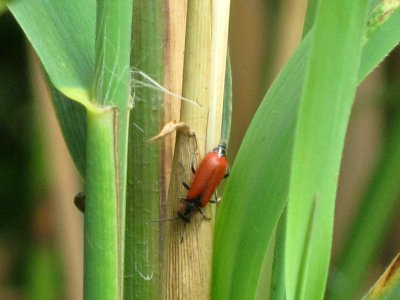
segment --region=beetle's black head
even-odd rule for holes
[[[227,146],[227,142],[225,140],[221,140],[221,141],[216,148],[213,149],[213,152],[215,152],[221,157],[225,157],[226,155]]]
[[[189,223],[190,223],[191,218],[198,212],[198,207],[194,201],[190,201],[184,200],[186,201],[182,202],[182,206],[180,210],[178,211],[178,215],[184,222]]]
[[[185,214],[184,213],[184,212],[179,211],[178,214],[179,218],[180,218],[186,223],[190,223],[190,219],[191,220],[189,216]]]

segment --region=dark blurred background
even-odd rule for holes
[[[10,13],[0,14],[0,180],[0,299],[82,299],[82,217],[73,206],[73,197],[80,189],[80,179],[65,147],[42,74],[40,66],[23,34]]]
[[[64,145],[41,72],[41,68],[22,32],[9,13],[3,13],[0,17],[0,197],[0,299],[82,299],[82,217],[73,205],[73,197],[80,189],[81,180]],[[247,1],[231,0],[230,50],[233,75],[233,111],[232,134],[230,145],[230,159],[234,159],[249,122],[273,79],[296,48],[301,38],[306,1],[271,1],[253,0]],[[372,175],[382,155],[382,151],[390,138],[390,129],[399,117],[400,75],[399,47],[368,78],[359,88],[347,136],[339,187],[335,229],[334,256],[341,248],[345,234],[363,193],[371,182]],[[379,252],[373,266],[366,287],[371,284],[400,249],[400,222],[393,219],[390,231],[382,239]]]

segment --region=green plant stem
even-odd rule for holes
[[[193,160],[194,150],[198,153],[199,157],[203,157],[206,150],[207,140],[207,123],[209,112],[210,99],[211,57],[211,1],[188,1],[186,30],[183,81],[183,96],[196,101],[199,105],[185,102],[181,102],[180,120],[187,123],[196,134],[196,140],[188,138],[183,133],[177,133],[172,172],[168,195],[168,206],[166,211],[170,215],[175,214],[179,208],[179,199],[184,193],[181,181],[190,182],[190,165]],[[183,243],[180,242],[184,226],[181,221],[165,225],[165,248],[164,263],[163,298],[170,299],[195,299],[208,298],[210,294],[211,275],[212,229],[213,223],[202,220],[200,216],[196,216],[189,225],[185,227]],[[205,213],[210,216],[210,210],[207,206]]]
[[[95,70],[91,103],[99,104],[107,108],[110,106],[114,107],[118,107],[114,126],[117,146],[117,155],[116,159],[118,162],[117,168],[118,202],[120,228],[119,233],[121,240],[120,250],[122,259],[123,242],[122,233],[124,232],[126,180],[127,160],[127,148],[128,130],[129,110],[132,105],[130,77],[131,26],[132,20],[132,0],[98,0],[97,5],[96,36],[95,54]],[[121,259],[120,265],[123,264]]]
[[[126,221],[126,237],[124,291],[124,299],[160,299],[160,239],[159,232],[161,223],[149,222],[149,220],[159,220],[160,192],[161,179],[160,174],[162,160],[159,142],[153,143],[146,143],[147,139],[157,134],[162,126],[164,109],[163,93],[151,88],[140,86],[145,79],[138,71],[143,72],[160,84],[163,79],[164,38],[163,25],[163,4],[161,0],[154,1],[140,0],[135,0],[133,4],[134,17],[133,22],[132,47],[132,63],[135,67],[133,74],[135,97],[135,107],[132,112],[129,132],[128,175]]]
[[[95,70],[90,103],[87,108],[87,155],[86,180],[85,184],[87,195],[87,200],[85,216],[85,299],[121,299],[123,294],[125,215],[125,205],[128,125],[130,101],[130,65],[132,0],[98,0],[97,5],[95,55]]]
[[[88,111],[87,118],[87,175],[85,185],[85,189],[87,194],[85,211],[84,232],[85,237],[84,246],[85,250],[84,255],[84,293],[85,299],[120,299],[119,283],[118,258],[118,244],[117,233],[118,229],[117,218],[117,197],[116,172],[117,168],[115,159],[116,157],[114,124],[115,120],[115,111],[110,109],[102,112],[94,112]]]

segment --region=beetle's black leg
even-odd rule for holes
[[[198,208],[199,211],[204,219],[209,220],[211,220],[211,217],[207,217],[201,208]]]
[[[213,196],[214,196],[214,199],[210,199],[209,203],[210,201],[210,203],[219,204],[221,200],[217,193],[217,191],[216,191]]]
[[[212,200],[211,198],[209,202],[212,203],[217,204],[218,202],[218,196],[217,191],[216,189],[213,195],[213,196]]]
[[[230,169],[229,167],[226,173],[223,178],[227,178],[230,174]]]
[[[217,192],[215,192],[213,196],[215,197],[208,202],[212,203],[217,204],[219,203],[218,198]]]
[[[191,170],[194,175],[196,172],[195,167],[194,169],[194,165],[192,162],[191,166]]]
[[[190,187],[184,182],[182,182],[182,185],[188,190],[190,190]]]

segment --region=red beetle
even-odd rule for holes
[[[200,212],[205,219],[209,219],[201,209],[209,203],[212,196],[215,192],[222,179],[228,176],[228,164],[226,156],[226,143],[223,139],[219,145],[206,155],[200,164],[197,170],[192,169],[195,174],[192,183],[190,187],[184,183],[183,184],[188,190],[187,197],[182,199],[181,207],[178,212],[178,217],[187,223],[189,223],[192,217],[199,212]]]
[[[200,212],[205,219],[209,219],[201,209],[209,203],[211,198],[215,192],[222,179],[227,177],[229,174],[228,163],[226,157],[226,141],[222,140],[219,145],[206,155],[195,172],[193,166],[192,168],[193,173],[195,173],[192,183],[190,187],[185,183],[182,184],[188,189],[188,192],[186,198],[182,198],[181,206],[177,214],[178,216],[173,218],[158,220],[157,222],[169,221],[180,218],[188,224],[193,216]],[[75,196],[74,201],[77,208],[83,212],[85,211],[85,193],[81,192]]]

